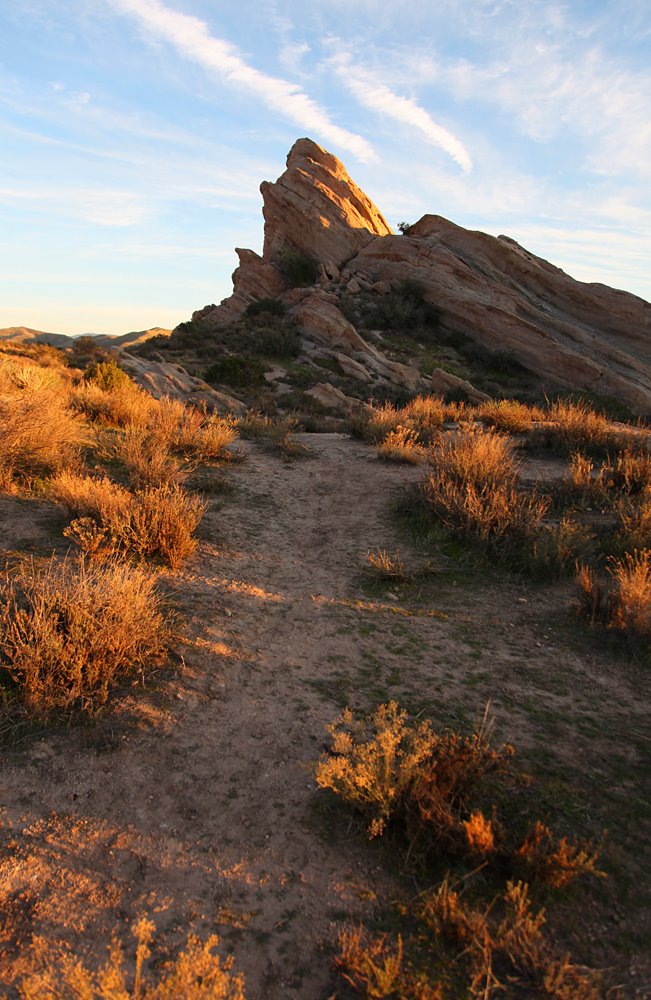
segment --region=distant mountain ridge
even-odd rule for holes
[[[85,334],[74,337],[67,335],[35,330],[24,326],[19,326],[0,329],[0,340],[10,340],[22,343],[42,343],[61,348],[70,347],[81,336],[91,337],[99,345],[114,347],[131,347],[136,346],[155,336],[168,336],[172,333],[170,329],[157,327],[142,331],[134,331],[121,335]]]

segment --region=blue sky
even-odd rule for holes
[[[393,225],[432,212],[470,228],[507,234],[582,280],[602,281],[651,299],[651,7],[646,0],[412,0],[403,4],[371,0],[13,0],[0,6],[0,327],[21,324],[51,331],[120,333],[153,325],[174,326],[197,309],[230,293],[235,246],[262,249],[260,181],[277,179],[293,140],[306,134],[337,155]]]

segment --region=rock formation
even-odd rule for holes
[[[461,228],[439,216],[426,215],[403,235],[393,235],[381,213],[351,179],[340,161],[308,139],[299,139],[289,152],[286,170],[276,183],[263,182],[264,255],[238,249],[240,264],[234,275],[234,295],[198,314],[218,325],[235,322],[254,300],[279,297],[300,328],[305,341],[304,358],[336,360],[346,375],[366,385],[382,380],[412,392],[429,386],[431,373],[386,357],[381,343],[370,345],[341,310],[343,296],[381,297],[407,280],[420,283],[426,301],[439,308],[443,331],[464,335],[490,351],[508,352],[539,378],[542,387],[582,390],[617,398],[638,413],[651,414],[651,305],[636,296],[601,285],[579,282],[504,236],[498,238]],[[316,268],[309,288],[291,288],[283,269],[283,255],[290,250],[312,260]]]

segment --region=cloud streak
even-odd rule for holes
[[[429,143],[439,147],[457,163],[465,173],[471,172],[473,165],[470,155],[460,140],[447,129],[436,122],[427,111],[415,101],[397,94],[388,87],[363,70],[352,66],[346,57],[336,57],[332,63],[345,85],[362,105],[380,114],[412,127],[419,131]]]
[[[136,18],[142,27],[153,36],[170,44],[180,53],[220,79],[226,84],[249,94],[271,109],[298,125],[351,153],[360,161],[368,162],[378,159],[372,146],[366,139],[335,124],[326,111],[297,86],[281,78],[265,74],[247,63],[232,44],[211,34],[206,23],[195,17],[175,11],[158,0],[108,0],[114,9]]]

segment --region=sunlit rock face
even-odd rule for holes
[[[291,246],[323,264],[328,272],[333,266],[339,268],[376,237],[390,235],[392,231],[379,210],[349,176],[342,162],[310,140],[305,138],[295,142],[287,158],[287,168],[276,183],[263,182],[261,187],[264,203],[265,233],[263,259],[270,262],[279,261],[286,247]]]
[[[233,273],[234,293],[211,312],[211,319],[228,324],[240,317],[249,303],[257,299],[276,296],[288,287],[282,273],[282,257],[290,248],[322,265],[324,280],[339,276],[339,268],[376,237],[390,234],[391,230],[380,211],[350,177],[339,160],[309,139],[303,137],[294,144],[287,157],[287,168],[275,183],[263,182],[264,247],[262,257],[249,250],[237,250],[241,265]]]
[[[240,265],[234,274],[234,294],[209,311],[210,318],[219,324],[236,321],[252,301],[280,296],[308,338],[356,360],[364,369],[405,388],[418,388],[418,372],[406,365],[396,365],[363,340],[338,308],[340,294],[385,294],[406,278],[421,283],[426,300],[440,308],[442,327],[463,333],[488,349],[509,352],[547,384],[615,397],[640,414],[651,414],[651,304],[631,294],[602,285],[579,282],[510,239],[464,229],[437,215],[426,215],[403,235],[394,235],[379,210],[349,176],[339,160],[308,139],[299,139],[289,152],[286,170],[276,182],[261,184],[265,225],[263,257],[247,250],[238,250]],[[313,262],[310,297],[304,289],[292,289],[284,265],[288,249]]]

